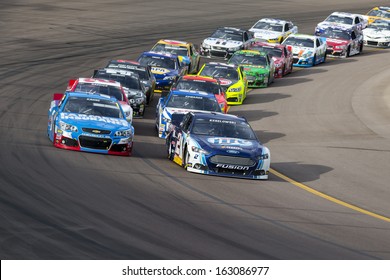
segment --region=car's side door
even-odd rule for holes
[[[193,117],[192,114],[188,113],[184,117],[181,123],[177,132],[176,139],[175,153],[182,161],[182,165],[184,165],[185,161],[184,157],[186,156],[186,148],[187,150],[186,143],[187,139],[191,122]]]

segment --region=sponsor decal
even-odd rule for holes
[[[207,139],[208,142],[215,145],[228,145],[235,146],[248,147],[252,146],[252,142],[247,140],[241,139],[232,138],[216,137],[211,137]]]
[[[165,74],[171,71],[169,70],[164,68],[158,67],[152,67],[151,70],[153,74]]]
[[[240,170],[249,170],[249,167],[247,166],[232,165],[228,164],[217,164],[216,167],[219,168],[227,169]]]
[[[235,150],[228,150],[225,152],[232,154],[239,154],[239,151]]]
[[[220,84],[222,85],[226,85],[224,86],[232,84],[232,81],[227,79],[221,78],[219,78]]]
[[[114,118],[98,116],[81,114],[69,113],[61,113],[60,118],[64,120],[70,119],[73,120],[79,120],[92,121],[96,121],[113,124],[117,125],[128,126],[128,122],[125,120]]]

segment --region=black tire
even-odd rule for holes
[[[169,138],[168,137],[166,141],[167,147],[167,155],[169,160],[173,161],[174,155],[174,149],[172,149],[172,139],[170,135]]]
[[[271,82],[271,77],[270,72],[268,76],[267,87],[270,86]]]
[[[282,77],[286,76],[285,75],[286,65],[284,64],[282,71]]]
[[[187,162],[188,154],[187,147],[185,147],[184,154],[184,156],[182,162],[184,169],[188,170],[187,169]]]
[[[325,51],[324,58],[323,62],[325,63],[327,58],[327,55]]]
[[[350,57],[350,50],[351,50],[350,46],[348,46],[347,53],[346,52],[346,57]]]
[[[315,65],[316,61],[316,55],[314,55],[312,64],[313,68],[316,64]]]
[[[361,42],[359,50],[359,54],[361,54],[363,51],[363,42]]]

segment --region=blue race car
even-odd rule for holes
[[[166,142],[168,158],[183,167],[188,171],[198,173],[223,176],[256,179],[268,179],[271,158],[269,149],[261,144],[246,119],[232,115],[226,114],[207,113],[199,112],[190,112],[185,115],[180,123],[172,126],[170,131],[167,136]]]
[[[185,90],[172,90],[168,95],[159,99],[156,110],[156,126],[159,138],[165,138],[168,130],[171,123],[171,117],[173,113],[181,113],[183,114],[192,111],[196,111],[217,112],[221,113],[221,108],[214,94],[199,91]]]
[[[116,99],[106,95],[81,92],[65,92],[65,94],[59,93],[54,94],[48,114],[48,127],[47,132],[50,140],[55,147],[71,150],[97,153],[128,156],[132,153],[134,130],[133,126],[126,120],[125,115],[119,103]]]
[[[156,81],[155,92],[169,91],[172,85],[177,79],[180,76],[187,74],[189,68],[183,64],[181,64],[178,56],[173,54],[160,53],[151,51],[142,53],[138,59],[138,62],[142,65],[151,67],[151,71],[155,77]]]

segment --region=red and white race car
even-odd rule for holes
[[[326,53],[330,56],[341,57],[347,57],[361,53],[363,49],[363,33],[355,29],[347,29],[340,27],[329,27],[325,29],[321,36],[326,37],[327,49]]]
[[[130,105],[129,101],[126,95],[124,90],[119,82],[104,79],[86,78],[80,78],[76,79],[70,79],[66,91],[75,92],[82,92],[102,94],[114,97],[118,100],[126,116],[127,121],[131,123],[133,116],[133,110]]]
[[[248,47],[249,50],[256,50],[264,52],[271,55],[274,62],[275,67],[274,78],[280,78],[293,71],[293,53],[289,50],[287,46],[280,44],[274,44],[254,39]]]

